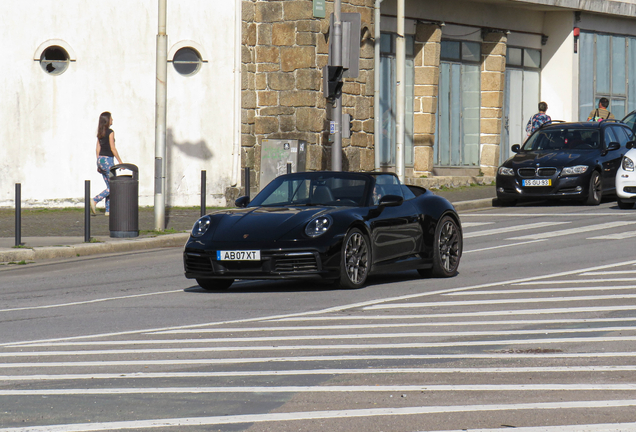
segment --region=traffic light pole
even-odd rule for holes
[[[340,91],[333,100],[333,120],[335,124],[335,133],[333,134],[334,140],[332,147],[331,167],[333,171],[342,171],[342,97]],[[342,39],[341,0],[334,0],[334,21],[332,53],[332,65],[338,66],[342,66]]]

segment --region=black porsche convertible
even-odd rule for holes
[[[462,252],[462,231],[459,217],[451,204],[445,199],[421,187],[402,185],[396,175],[384,173],[304,172],[279,176],[250,201],[248,196],[236,200],[237,209],[221,210],[202,217],[195,223],[184,251],[185,277],[193,279],[205,290],[217,291],[229,288],[235,279],[329,279],[345,289],[362,287],[370,274],[415,269],[423,276],[448,277],[456,275]]]

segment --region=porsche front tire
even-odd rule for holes
[[[353,228],[347,234],[344,240],[341,254],[340,277],[338,281],[339,288],[353,289],[362,287],[365,283],[370,270],[371,260],[371,250],[369,238],[359,229]]]
[[[227,290],[231,286],[235,279],[201,279],[197,278],[196,280],[200,287],[207,291],[222,291]]]
[[[460,230],[454,219],[449,216],[445,216],[438,222],[435,232],[433,260],[433,267],[429,270],[431,277],[451,277],[457,274],[462,250],[462,238]]]

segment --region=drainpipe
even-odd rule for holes
[[[156,57],[156,108],[155,131],[155,183],[154,206],[154,214],[155,230],[162,231],[165,229],[165,206],[166,184],[166,117],[167,94],[167,47],[166,18],[167,0],[158,0],[158,27]]]
[[[374,48],[375,52],[374,57],[374,143],[375,169],[379,171],[381,163],[381,157],[379,147],[382,131],[382,124],[380,104],[380,81],[381,37],[381,15],[380,6],[383,0],[375,0],[374,11]]]
[[[241,54],[242,44],[242,0],[235,0],[235,15],[234,72],[234,112],[233,155],[231,181],[231,187],[240,186],[239,182],[241,178],[240,174],[241,158],[241,136],[242,132],[241,123],[242,119],[241,112],[241,101],[242,79],[241,71],[242,67],[242,58]],[[249,193],[246,190],[246,195]]]
[[[405,25],[404,10],[405,0],[398,0],[397,7],[397,27],[396,50],[396,75],[397,80],[396,87],[396,173],[401,182],[404,182],[405,171],[404,162],[405,120],[405,42],[404,29]]]

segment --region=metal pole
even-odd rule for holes
[[[206,171],[202,169],[201,174],[201,216],[204,216],[206,213]]]
[[[405,62],[404,11],[405,0],[398,0],[397,5],[397,27],[396,50],[396,79],[397,77],[396,89],[396,173],[401,182],[404,182],[404,166],[405,118]]]
[[[15,246],[22,246],[21,239],[21,184],[16,182],[15,187]]]
[[[287,174],[291,174],[292,172],[292,163],[288,162],[287,162],[286,166],[287,172]]]
[[[374,13],[374,48],[375,52],[374,59],[374,144],[375,166],[376,170],[380,169],[381,161],[380,149],[379,147],[382,134],[382,128],[380,102],[380,64],[381,54],[380,50],[381,40],[381,27],[380,23],[381,19],[381,15],[380,6],[383,0],[375,0]]]
[[[90,199],[92,199],[90,195],[90,180],[85,180],[85,205],[84,220],[85,224],[84,237],[84,242],[90,242]]]
[[[334,100],[333,105],[333,119],[335,123],[335,127],[334,142],[332,146],[332,154],[331,163],[333,171],[342,171],[342,96],[338,95]],[[332,62],[334,66],[342,66],[342,32],[341,9],[341,0],[334,0],[334,21],[332,53]]]
[[[155,185],[154,208],[155,230],[162,231],[165,227],[166,163],[165,157],[166,155],[166,116],[167,94],[167,47],[166,18],[167,0],[158,0],[158,28],[156,58],[156,110],[155,133]]]
[[[245,188],[245,196],[250,197],[250,169],[249,167],[245,167],[244,169],[244,173],[245,181],[244,180]]]

